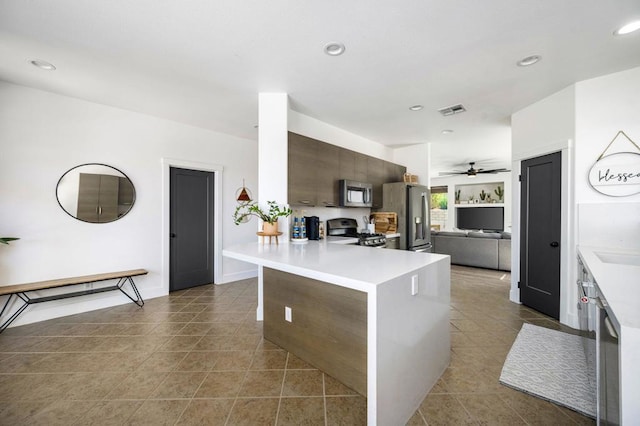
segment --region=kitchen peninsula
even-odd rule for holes
[[[450,260],[448,256],[397,250],[388,250],[332,243],[322,240],[299,244],[294,243],[271,245],[256,242],[238,245],[223,250],[224,256],[258,265],[260,281],[257,319],[264,319],[264,337],[291,352],[367,397],[367,417],[369,425],[394,425],[406,423],[449,364],[450,350],[449,323],[450,295]]]

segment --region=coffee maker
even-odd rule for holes
[[[320,222],[318,216],[305,216],[305,220],[306,226],[307,236],[309,240],[319,240],[320,238],[319,226]]]

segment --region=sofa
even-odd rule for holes
[[[511,235],[509,232],[453,231],[431,231],[431,240],[434,253],[445,254],[451,256],[451,263],[453,264],[483,268],[510,271],[511,269]]]

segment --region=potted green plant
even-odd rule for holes
[[[292,214],[292,210],[287,207],[281,207],[274,201],[268,201],[268,210],[266,211],[261,208],[255,200],[250,202],[241,204],[237,206],[233,215],[234,223],[237,225],[248,221],[251,216],[255,216],[263,221],[263,231],[267,234],[277,234],[277,222],[279,217],[286,217]]]
[[[500,202],[501,201],[503,200],[504,192],[502,187],[500,186],[498,186],[494,191],[497,196],[498,196]]]
[[[455,203],[458,204],[460,203],[460,198],[461,190],[459,189],[455,191]]]
[[[20,238],[12,237],[0,237],[0,243],[3,244],[8,245],[10,241],[20,240],[18,239]]]
[[[487,193],[483,190],[482,190],[479,195],[480,200],[482,200],[484,202],[487,196]]]

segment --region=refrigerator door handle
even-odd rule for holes
[[[428,228],[426,227],[431,226],[427,223],[428,221],[428,201],[427,194],[426,192],[422,192],[421,196],[422,196],[422,229],[423,240],[425,237],[426,239]]]

